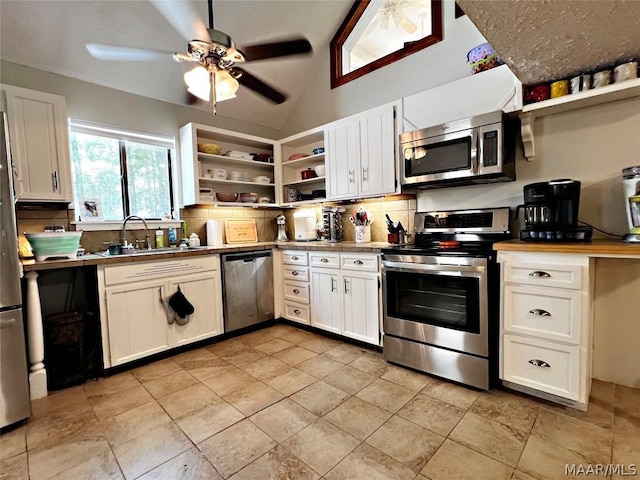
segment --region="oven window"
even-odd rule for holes
[[[387,315],[401,319],[409,320],[421,323],[479,334],[480,327],[479,279],[471,277],[453,277],[441,275],[435,275],[387,271]]]
[[[435,174],[448,171],[466,170],[471,168],[471,137],[466,137],[442,142],[435,144],[404,149],[405,163],[405,173],[407,177],[414,177]]]

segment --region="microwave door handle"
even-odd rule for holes
[[[471,139],[472,143],[471,152],[471,166],[473,174],[477,174],[479,169],[479,158],[481,158],[481,150],[478,133],[478,128],[472,129]]]

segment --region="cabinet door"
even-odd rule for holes
[[[339,275],[338,271],[330,270],[322,270],[320,271],[312,270],[312,296],[311,325],[328,331],[340,334],[341,332],[342,315],[341,310],[341,297],[339,285]]]
[[[380,304],[379,276],[375,275],[342,274],[342,285],[344,305],[343,311],[344,313],[342,329],[342,335],[379,346]]]
[[[187,325],[179,325],[175,322],[170,326],[173,333],[174,346],[179,346],[214,336],[222,333],[222,317],[221,313],[222,301],[220,273],[216,271],[201,275],[191,275],[169,282],[169,289],[166,295],[171,295],[179,289],[194,307],[194,313],[190,316]]]
[[[167,321],[167,314],[161,301],[167,294],[166,282],[162,279],[107,288],[105,292],[111,362],[111,366],[115,366],[156,353],[166,350],[171,346],[170,332]]]
[[[67,128],[66,105],[64,97],[20,88],[7,86],[3,87],[6,92],[7,110],[16,195],[19,200],[32,201],[60,201],[71,202],[69,147]]]
[[[385,106],[359,118],[360,152],[360,195],[373,195],[395,193],[396,189],[395,134],[394,106]]]
[[[359,170],[359,150],[357,124],[355,120],[329,125],[325,131],[326,165],[327,189],[327,199],[349,198],[358,194]]]

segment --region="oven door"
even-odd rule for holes
[[[383,280],[384,330],[385,334],[391,335],[458,351],[488,357],[487,258],[459,258],[424,256],[388,256],[382,263]]]

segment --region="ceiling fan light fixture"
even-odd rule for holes
[[[205,67],[201,66],[196,66],[195,68],[184,74],[184,80],[188,87],[188,91],[193,95],[206,101],[210,101],[210,84],[209,73]]]
[[[239,82],[229,74],[229,72],[225,70],[219,70],[214,73],[215,83],[216,99],[218,102],[237,97],[235,94],[239,87]]]

